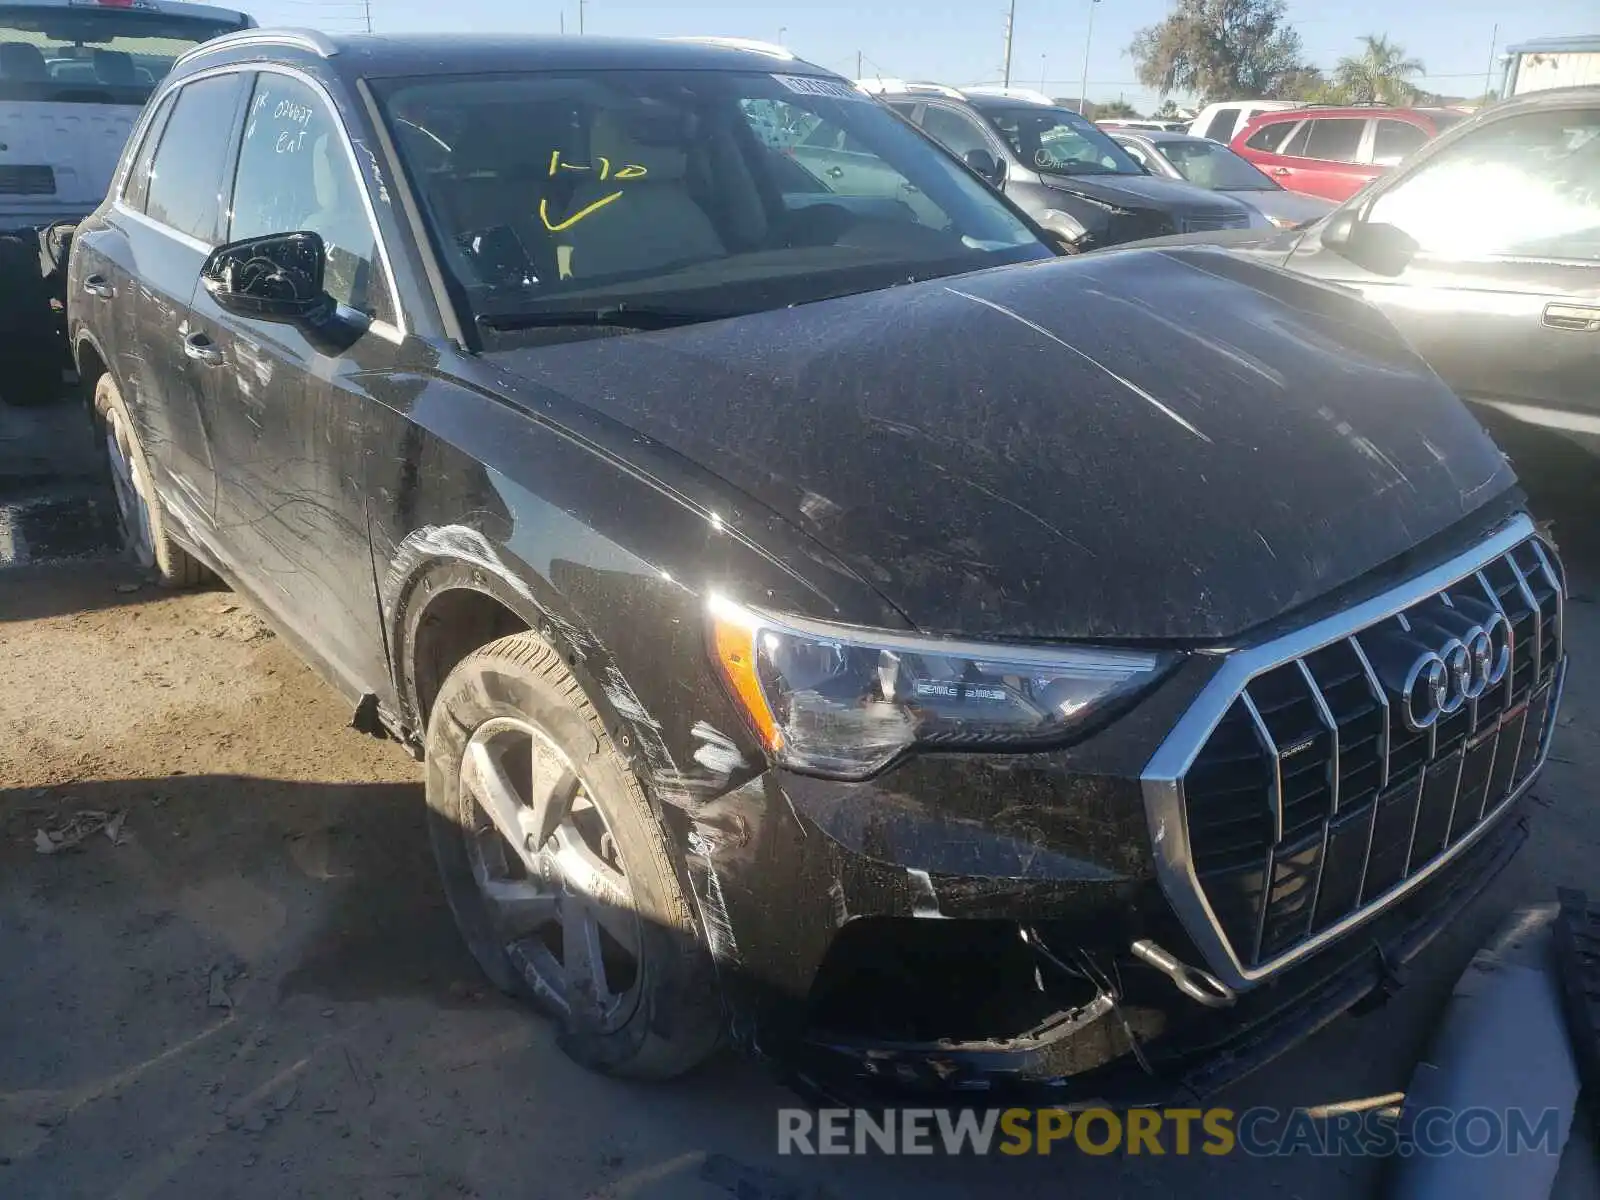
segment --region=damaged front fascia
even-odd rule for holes
[[[1120,720],[1079,746],[1046,754],[914,756],[870,781],[844,784],[769,769],[712,671],[690,680],[642,677],[638,687],[616,668],[611,641],[620,639],[633,662],[650,660],[626,640],[651,637],[621,616],[603,633],[560,610],[572,597],[536,593],[525,558],[538,558],[514,523],[499,545],[483,531],[459,524],[421,526],[405,538],[391,557],[380,585],[384,612],[401,645],[431,580],[440,579],[494,593],[564,653],[663,811],[666,826],[679,840],[704,935],[722,981],[735,1040],[753,1053],[781,1058],[800,1046],[809,991],[841,928],[855,917],[1083,919],[1118,938],[1149,879],[1148,838],[1136,780],[1152,731],[1165,727],[1210,670],[1200,663],[1181,671]],[[669,596],[674,616],[654,636],[703,639],[700,598],[642,563],[629,578],[653,589],[652,608]],[[623,576],[614,565],[602,575],[614,587]],[[661,651],[658,661],[680,661],[682,655]]]
[[[737,965],[740,952],[717,873],[717,855],[743,844],[748,836],[736,806],[722,798],[733,779],[756,770],[734,739],[703,718],[692,725],[693,748],[683,769],[665,739],[662,723],[654,717],[598,637],[542,600],[481,531],[464,525],[424,526],[406,537],[393,554],[380,587],[386,626],[399,632],[416,623],[407,610],[426,601],[425,594],[433,590],[429,567],[466,568],[468,584],[507,600],[512,598],[533,629],[563,652],[575,674],[585,681],[591,700],[601,705],[620,751],[632,761],[653,796],[662,804],[683,812],[687,823],[684,839],[690,881],[708,946],[719,970]],[[415,722],[414,698],[407,701]]]

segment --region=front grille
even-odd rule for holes
[[[1180,222],[1183,232],[1195,232],[1248,227],[1249,217],[1248,213],[1228,214],[1208,214],[1190,215],[1182,218]]]
[[[1134,209],[1130,210],[1120,210],[1112,219],[1102,238],[1095,244],[1100,245],[1110,245],[1169,235],[1179,231],[1169,215],[1159,210]]]
[[[0,165],[0,194],[23,195],[51,195],[56,191],[53,169],[45,165]]]
[[[1534,537],[1525,537],[1440,586],[1368,623],[1310,645],[1247,676],[1177,782],[1193,880],[1232,959],[1245,974],[1270,969],[1304,943],[1358,914],[1377,910],[1497,813],[1537,769],[1554,714],[1563,660],[1560,569],[1553,553]],[[1503,663],[1503,676],[1472,700],[1446,671],[1445,711],[1429,722],[1438,706],[1424,676],[1412,689],[1414,710],[1408,720],[1404,692],[1411,669],[1428,652],[1438,653],[1473,628],[1494,628],[1490,667]]]

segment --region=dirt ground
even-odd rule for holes
[[[342,704],[229,592],[163,593],[111,560],[0,570],[0,1197],[144,1197],[583,1198],[670,1200],[817,1200],[858,1196],[1058,1195],[1340,1197],[1367,1195],[1381,1179],[1380,1163],[1338,1159],[1085,1158],[1075,1154],[1023,1161],[804,1159],[777,1156],[775,1110],[794,1101],[753,1067],[726,1058],[676,1086],[639,1086],[597,1079],[567,1062],[544,1024],[488,990],[454,934],[425,843],[418,767],[395,747],[350,731]],[[1600,691],[1589,667],[1600,641],[1600,485],[1584,463],[1539,478],[1540,505],[1555,517],[1575,586],[1567,617],[1574,664],[1553,759],[1540,786],[1532,841],[1509,870],[1431,952],[1402,995],[1374,1015],[1344,1019],[1222,1097],[1230,1105],[1326,1105],[1401,1092],[1445,997],[1471,952],[1514,905],[1550,899],[1558,883],[1599,889],[1600,826],[1593,781],[1600,769]],[[76,848],[44,855],[37,841],[84,812],[108,815]]]

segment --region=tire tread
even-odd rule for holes
[[[642,825],[647,835],[631,841],[647,845],[653,870],[671,885],[656,899],[667,909],[657,915],[672,924],[681,936],[673,940],[678,960],[672,973],[682,984],[675,992],[671,1037],[658,1030],[653,1019],[634,1053],[623,1061],[605,1060],[588,1050],[572,1034],[564,1038],[563,1045],[579,1062],[614,1076],[645,1080],[670,1079],[695,1068],[714,1052],[722,1037],[722,1012],[713,963],[700,938],[699,925],[685,871],[678,868],[652,805],[633,767],[619,751],[599,711],[558,650],[531,631],[505,636],[469,653],[455,666],[441,687],[430,717],[427,744],[433,754],[452,692],[462,681],[486,670],[509,670],[537,678],[581,719],[594,741],[593,757],[607,756],[624,786],[631,817]],[[511,967],[492,958],[485,971],[506,991],[526,995],[518,980],[508,979]],[[482,963],[488,947],[474,945],[474,952]]]

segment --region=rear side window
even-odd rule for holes
[[[924,130],[958,157],[962,157],[971,150],[989,151],[990,145],[980,127],[973,121],[958,113],[931,105],[926,108],[922,122]]]
[[[175,106],[161,134],[149,180],[145,212],[153,219],[201,241],[214,242],[223,162],[228,159],[241,75],[227,74],[199,80],[178,90]]]
[[[1314,120],[1310,122],[1311,129],[1304,153],[1305,157],[1322,160],[1352,162],[1356,161],[1366,121],[1362,119],[1346,119],[1334,118]]]
[[[1231,139],[1241,111],[1239,107],[1225,107],[1216,111],[1200,135],[1227,143]]]
[[[1295,127],[1296,121],[1276,121],[1267,123],[1255,131],[1245,142],[1245,147],[1264,152],[1276,152],[1282,144],[1288,132]]]
[[[1389,119],[1379,119],[1376,128],[1372,160],[1376,165],[1391,166],[1396,165],[1427,141],[1427,134],[1419,127],[1406,122]]]
[[[1309,121],[1302,121],[1287,142],[1277,152],[1286,156],[1304,157],[1307,152],[1307,146],[1313,122]]]
[[[145,135],[137,156],[130,170],[123,194],[124,203],[136,211],[143,212],[145,208],[155,150],[159,142],[164,125],[169,117],[176,99],[176,93],[169,93],[163,100],[147,125]]]

